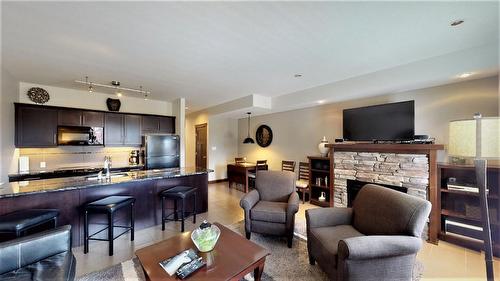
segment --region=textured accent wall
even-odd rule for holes
[[[429,187],[429,165],[428,156],[421,154],[372,153],[359,152],[334,152],[334,170],[335,184],[334,201],[336,207],[347,207],[347,179],[397,186],[406,187],[408,194],[427,199],[427,191]]]

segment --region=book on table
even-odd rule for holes
[[[188,249],[166,260],[160,262],[159,264],[170,276],[177,275],[180,279],[184,279],[207,264],[193,249]]]

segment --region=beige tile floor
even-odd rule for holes
[[[469,250],[442,241],[437,246],[426,242],[417,257],[424,265],[424,272],[423,281],[436,280],[485,280],[484,255],[474,251]],[[129,235],[124,235],[115,241],[115,256],[109,257],[107,253],[107,242],[91,241],[89,254],[83,255],[83,247],[74,248],[74,253],[77,259],[77,276],[102,269],[129,259],[133,257],[136,250],[173,236],[179,234],[180,224],[176,222],[168,222],[165,232],[161,232],[161,225],[137,231],[133,242],[129,242]],[[208,203],[209,212],[198,215],[200,223],[204,218],[212,222],[216,221],[225,225],[233,224],[243,219],[243,212],[239,205],[239,200],[244,194],[236,190],[227,188],[227,183],[209,184]],[[305,220],[305,210],[316,206],[301,203],[296,222]],[[500,278],[500,259],[495,259],[495,275]],[[186,229],[191,230],[195,228],[190,219],[186,224]]]

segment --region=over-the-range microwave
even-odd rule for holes
[[[57,145],[64,146],[100,146],[104,145],[104,132],[103,127],[94,127],[72,126],[58,126],[57,141]]]

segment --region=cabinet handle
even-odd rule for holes
[[[81,124],[84,125],[85,125],[85,115],[82,115],[81,118]]]
[[[53,138],[53,143],[56,144],[57,144],[57,135],[58,134],[54,133]]]

